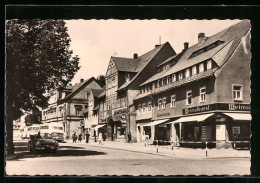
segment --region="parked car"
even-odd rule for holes
[[[30,136],[30,140],[28,141],[28,145],[30,152],[41,151],[43,151],[56,152],[58,148],[58,142],[55,140],[51,138],[53,137],[49,134],[43,134],[39,135],[40,134],[36,135],[32,135]]]

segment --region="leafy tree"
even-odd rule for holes
[[[105,76],[104,75],[100,75],[97,77],[97,81],[102,88],[105,86]]]
[[[13,121],[21,116],[23,112],[21,111],[29,111],[33,110],[38,106],[42,107],[47,104],[48,98],[44,94],[48,91],[57,87],[64,87],[71,81],[74,75],[79,69],[79,60],[78,56],[72,57],[73,51],[69,49],[71,40],[68,34],[64,20],[41,20],[36,19],[32,20],[8,20],[6,23],[6,118],[6,152],[8,156],[14,154],[13,137]]]
[[[41,124],[41,113],[37,108],[37,110],[35,109],[32,113],[25,116],[25,122],[26,126],[29,126],[33,124]]]

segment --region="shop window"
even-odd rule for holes
[[[233,85],[233,100],[236,101],[242,101],[243,100],[243,96],[242,87],[241,85]]]
[[[232,134],[235,135],[239,135],[240,133],[240,127],[238,126],[233,126],[232,129]]]
[[[162,108],[162,99],[158,99],[158,110],[161,110]]]
[[[166,109],[166,96],[165,98],[164,96],[163,101],[162,109]]]
[[[212,67],[212,62],[213,61],[209,60],[207,62],[207,70],[211,69]]]
[[[200,88],[200,102],[205,102],[206,98],[206,88],[204,87],[202,88]]]
[[[197,73],[197,68],[198,67],[194,66],[192,68],[192,75],[196,75]]]
[[[141,105],[138,105],[138,112],[141,113],[141,107],[142,109]]]
[[[205,64],[201,63],[199,65],[199,73],[204,72],[204,65]]]
[[[145,112],[146,104],[144,102],[143,107],[143,112]]]
[[[191,91],[187,91],[186,96],[186,105],[190,105],[192,101],[192,92]]]
[[[171,108],[176,107],[176,95],[172,95],[171,98]]]
[[[152,108],[151,104],[152,105],[150,101],[148,104],[148,111],[151,111],[151,106]]]

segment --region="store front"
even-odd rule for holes
[[[118,121],[114,121],[112,117],[109,117],[108,120],[107,131],[106,129],[107,133],[106,132],[107,136],[107,140],[113,141],[116,140],[124,140],[126,136],[126,121],[122,120]]]
[[[209,147],[226,148],[230,148],[234,143],[242,145],[249,145],[250,135],[250,124],[251,118],[250,114],[240,113],[226,113],[217,112],[213,113],[203,114],[183,117],[171,123],[176,127],[176,134],[178,137],[180,146],[187,147],[205,147],[205,143],[207,143]]]

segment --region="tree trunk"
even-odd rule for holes
[[[7,101],[6,103],[6,115],[5,132],[6,152],[6,156],[14,155],[14,151],[13,136],[13,118],[12,109],[9,103],[9,106]]]

